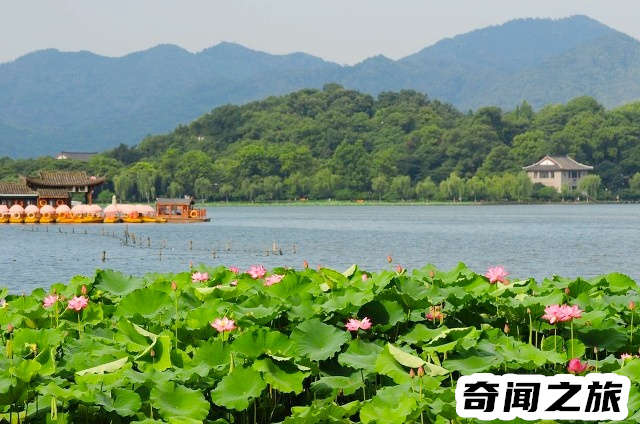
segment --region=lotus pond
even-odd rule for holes
[[[632,383],[627,423],[640,421],[640,361],[636,355],[640,346],[635,305],[640,303],[636,282],[617,272],[591,279],[508,280],[499,269],[480,275],[461,264],[448,272],[429,265],[412,271],[400,267],[371,274],[355,266],[345,271],[251,267],[246,273],[235,268],[199,266],[180,274],[150,274],[134,278],[111,270],[98,270],[93,277],[76,276],[66,285],[59,284],[21,296],[0,289],[0,422],[106,423],[352,423],[468,423],[455,415],[454,390],[458,377],[478,372],[543,374],[613,372],[628,376]]]

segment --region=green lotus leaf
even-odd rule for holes
[[[501,361],[499,357],[488,355],[484,356],[478,355],[471,355],[461,359],[449,359],[444,361],[443,365],[447,370],[458,371],[463,375],[468,375],[486,371],[500,364]]]
[[[28,345],[35,344],[37,347],[38,351],[56,347],[61,344],[64,336],[62,332],[54,329],[39,329],[21,328],[14,331],[13,336],[13,340],[14,352],[18,353],[23,351],[25,349],[29,349]]]
[[[410,383],[411,379],[409,375],[409,370],[399,364],[389,351],[389,345],[388,343],[378,355],[375,365],[375,371],[380,374],[390,377],[398,384]]]
[[[302,383],[309,374],[309,372],[302,372],[294,365],[288,362],[276,362],[269,359],[264,359],[255,361],[252,368],[263,373],[263,377],[266,382],[281,392],[299,394],[303,389]]]
[[[123,296],[143,287],[145,283],[143,279],[126,276],[122,273],[110,270],[101,270],[96,273],[94,285],[98,289],[110,293],[117,296]]]
[[[321,395],[326,392],[326,396],[335,397],[339,392],[346,396],[354,394],[355,392],[363,387],[363,382],[360,373],[356,372],[349,376],[324,376],[315,381],[311,385],[311,389],[317,394]]]
[[[236,337],[232,344],[233,350],[249,358],[256,358],[264,354],[282,356],[286,356],[292,354],[294,350],[294,345],[286,335],[277,331],[273,331],[263,328],[253,328]]]
[[[165,311],[174,309],[173,302],[169,295],[161,291],[146,288],[136,290],[123,297],[119,303],[116,311],[116,315],[128,318],[138,314],[146,318],[153,318]]]
[[[637,290],[638,286],[636,282],[626,275],[617,272],[615,273],[611,273],[605,276],[606,280],[609,285],[609,290],[613,293],[626,293],[628,290],[633,289]]]
[[[297,344],[297,351],[299,355],[305,356],[314,361],[318,361],[326,359],[332,356],[351,338],[347,332],[326,324],[316,318],[303,322],[296,327],[291,334],[291,339]]]
[[[11,374],[17,378],[27,383],[38,373],[42,366],[40,363],[35,360],[21,360],[18,364],[9,368]]]
[[[248,407],[251,399],[259,397],[262,391],[267,387],[259,372],[250,368],[235,368],[230,374],[224,377],[211,393],[211,399],[216,404],[231,409],[242,411]]]
[[[193,365],[204,364],[212,368],[222,367],[227,365],[230,361],[230,357],[228,345],[226,347],[220,339],[211,340],[201,344],[198,348],[195,349],[193,357]]]
[[[387,348],[392,357],[399,363],[405,367],[414,368],[418,368],[426,363],[423,359],[417,356],[404,351],[390,343],[387,343]]]
[[[129,357],[123,357],[123,358],[100,365],[86,369],[82,370],[76,372],[76,374],[82,376],[88,374],[102,374],[115,371],[123,367],[128,361]]]
[[[375,422],[378,423],[383,416],[385,424],[404,424],[408,416],[417,406],[416,394],[411,391],[407,385],[399,385],[391,387],[385,387],[379,390],[375,396],[360,409],[360,418],[363,424]]]
[[[116,388],[111,391],[111,396],[107,396],[107,394],[103,392],[96,392],[96,403],[102,406],[107,412],[115,412],[120,416],[125,417],[135,415],[140,409],[142,404],[140,396],[134,391],[127,389]]]
[[[151,391],[150,398],[153,407],[159,411],[160,416],[166,419],[176,417],[189,418],[195,420],[203,421],[209,413],[210,405],[205,399],[200,390],[192,390],[182,385],[171,382],[163,382],[155,385]]]
[[[348,366],[357,370],[361,369],[370,372],[375,372],[375,366],[377,357],[383,349],[383,348],[374,343],[366,342],[360,339],[356,339],[349,342],[349,346],[345,352],[341,353],[338,357],[338,362],[342,365]]]

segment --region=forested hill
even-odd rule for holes
[[[333,82],[374,95],[384,91],[414,89],[451,104],[464,111],[492,104],[510,110],[526,99],[536,109],[550,103],[564,103],[577,96],[590,95],[607,107],[615,107],[640,98],[640,42],[585,16],[576,16],[565,19],[521,19],[445,39],[414,54],[396,61],[378,55],[353,66],[341,66],[306,54],[272,55],[229,43],[222,43],[194,54],[174,45],[163,45],[117,58],[104,57],[88,52],[37,51],[0,66],[0,154],[25,157],[56,153],[61,150],[98,151],[122,144],[135,144],[146,135],[165,132],[194,119],[217,106],[230,103],[237,104],[307,88],[321,88],[324,84]]]
[[[546,106],[536,113],[527,102],[506,113],[496,107],[483,107],[472,113],[462,113],[451,106],[414,91],[385,92],[376,97],[330,84],[320,90],[308,89],[239,106],[223,106],[166,135],[149,136],[133,148],[122,146],[94,158],[89,162],[58,161],[48,158],[33,160],[0,159],[0,179],[32,173],[43,168],[85,169],[92,175],[106,175],[111,183],[105,187],[126,200],[152,200],[157,195],[180,196],[193,193],[198,199],[223,200],[327,199],[476,199],[501,200],[547,199],[556,197],[554,191],[532,186],[520,167],[533,163],[546,154],[568,154],[581,162],[593,165],[603,182],[599,192],[592,194],[602,198],[638,198],[640,192],[640,102],[608,110],[591,97],[577,97],[564,105]],[[100,196],[108,202],[112,193],[106,191]],[[579,193],[565,193],[569,198]]]

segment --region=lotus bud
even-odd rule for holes
[[[15,327],[14,328],[13,324],[9,323],[7,326],[7,331],[8,333],[12,333]]]
[[[81,288],[81,293],[86,296],[87,294],[87,289],[86,285],[83,284]]]
[[[309,268],[309,264],[307,260],[305,260],[304,259],[303,264],[304,269],[308,269]]]
[[[632,299],[629,303],[629,309],[633,311],[635,309],[636,305],[634,301]]]
[[[564,291],[565,293],[565,295],[569,296],[570,294],[570,290],[567,286]]]
[[[594,346],[593,350],[596,355],[598,354],[598,350],[597,346]]]
[[[411,368],[409,372],[409,374],[410,378],[414,378],[415,377],[415,373],[413,369]]]
[[[424,376],[425,373],[423,368],[421,365],[417,370],[417,375],[420,377]]]
[[[318,264],[320,265],[317,265],[317,269],[319,272],[322,268],[322,265]]]
[[[193,262],[191,259],[189,263],[189,268],[192,269],[193,267]]]
[[[402,266],[398,264],[398,265],[395,266],[395,271],[398,273],[402,273],[404,270]]]
[[[154,349],[151,349],[150,351],[150,355],[153,359],[155,357],[156,353]]]
[[[435,274],[435,273],[432,269],[429,273],[429,277],[432,278],[434,278]]]
[[[509,324],[505,322],[504,329],[505,334],[509,334],[510,330]]]
[[[527,308],[527,312],[530,316],[531,314],[531,312],[530,308]]]
[[[171,281],[171,289],[172,291],[176,291],[177,289],[177,285],[175,281]]]
[[[392,257],[389,255],[388,254],[387,258],[386,258],[388,263],[392,263],[393,261]]]

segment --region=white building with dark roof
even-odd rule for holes
[[[575,190],[578,186],[579,181],[593,170],[592,166],[586,165],[578,162],[568,156],[549,156],[547,155],[534,164],[527,166],[523,168],[533,183],[540,183],[546,186],[553,187],[559,192],[565,187],[569,189]]]

